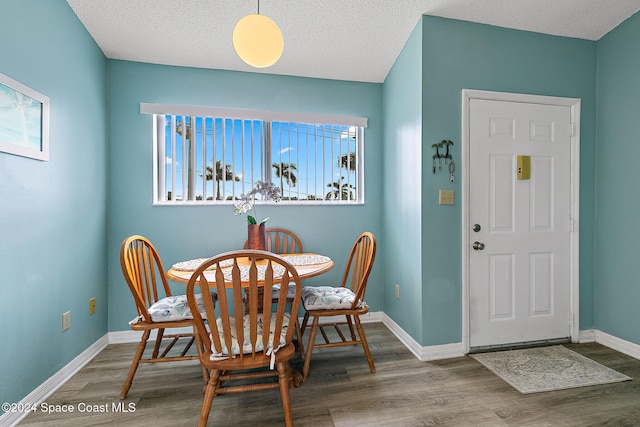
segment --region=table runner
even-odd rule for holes
[[[330,258],[322,255],[293,255],[283,257],[294,266],[302,266],[320,264],[325,263],[330,261]],[[204,262],[211,258],[197,258],[195,259],[179,262],[172,265],[172,269],[178,271],[194,271]],[[225,260],[220,263],[222,267],[228,267],[232,265],[233,261],[231,260]],[[207,270],[215,270],[215,264],[207,268]]]

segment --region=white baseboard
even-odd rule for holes
[[[422,346],[416,341],[399,326],[395,321],[385,314],[383,314],[383,318],[382,322],[400,341],[415,357],[421,360]]]
[[[422,354],[419,360],[426,361],[430,361],[453,358],[457,357],[461,357],[465,355],[464,346],[462,342],[458,342],[460,343],[455,343],[423,347],[422,350]]]
[[[394,321],[388,316],[382,313],[383,317],[382,321],[385,325],[405,346],[415,357],[422,361],[430,361],[465,356],[463,342],[423,347],[408,334]]]
[[[388,316],[381,311],[382,321],[385,325],[405,346],[415,357],[422,361],[431,361],[465,356],[466,353],[462,342],[431,346],[422,346],[408,334],[394,321]],[[579,343],[596,342],[640,360],[640,345],[625,341],[602,332],[595,330],[584,330],[579,333]]]
[[[596,330],[590,329],[592,330],[583,330],[579,331],[578,339],[578,343],[581,343],[596,342]]]
[[[39,405],[45,401],[46,399],[103,350],[108,344],[107,334],[98,340],[30,393],[21,400],[17,405],[19,407],[31,407]],[[0,416],[0,426],[15,426],[30,412],[6,412]]]
[[[430,361],[464,356],[465,354],[463,343],[453,343],[449,344],[423,347],[410,336],[390,318],[383,313],[383,322],[392,333],[421,361]],[[639,360],[640,360],[640,344],[636,344],[616,337],[598,330],[583,330],[579,332],[579,343],[595,342]]]
[[[600,331],[595,330],[595,342],[617,351],[623,353],[636,359],[640,359],[640,345],[624,340]]]

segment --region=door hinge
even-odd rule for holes
[[[574,232],[574,218],[570,217],[569,226],[569,230],[570,232]]]
[[[576,128],[575,123],[571,123],[570,126],[570,136],[573,137],[576,135]]]

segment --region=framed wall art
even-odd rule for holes
[[[44,161],[49,161],[49,98],[30,88],[0,73],[0,154],[2,152]]]

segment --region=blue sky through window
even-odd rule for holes
[[[258,120],[244,120],[224,118],[171,116],[166,117],[166,155],[165,180],[167,189],[172,188],[171,182],[175,179],[174,200],[182,200],[183,184],[189,182],[189,158],[194,157],[192,164],[196,174],[191,173],[192,186],[198,199],[232,200],[249,191],[257,180],[269,180],[283,190],[283,200],[322,200],[328,193],[344,190],[355,192],[357,179],[355,153],[357,153],[356,128],[348,126],[277,122],[271,122],[270,147],[267,138],[269,123]],[[191,139],[194,144],[189,154]]]

